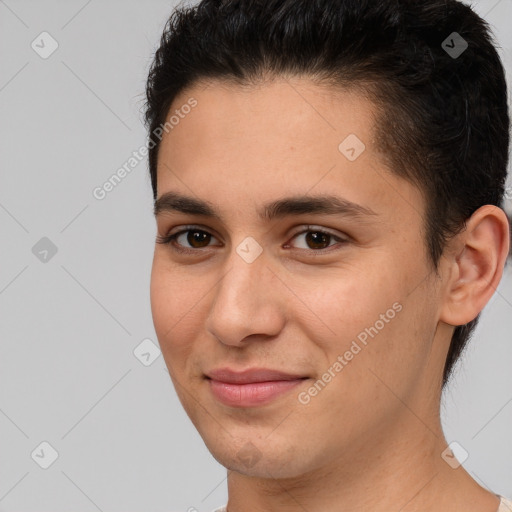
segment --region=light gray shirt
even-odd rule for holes
[[[501,499],[499,508],[498,508],[497,512],[512,512],[512,501],[509,500],[501,496],[497,496]],[[226,506],[223,507],[219,508],[218,508],[213,511],[214,512],[227,512],[226,510]]]

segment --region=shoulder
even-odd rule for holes
[[[497,512],[512,512],[512,501],[504,497],[500,496],[501,501],[500,502],[500,506]]]
[[[501,501],[500,502],[500,506],[497,512],[512,512],[512,501],[507,499],[507,498],[500,496]],[[213,512],[226,512],[226,506],[224,506],[214,510]]]

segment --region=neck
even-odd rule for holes
[[[385,426],[380,426],[378,433],[372,432],[361,435],[361,441],[333,455],[329,453],[329,462],[291,478],[272,478],[272,468],[268,468],[269,478],[254,477],[234,472],[228,473],[228,512],[291,512],[309,510],[321,510],[325,512],[336,512],[372,510],[372,512],[388,512],[393,509],[402,512],[465,512],[469,510],[477,512],[496,512],[499,506],[499,499],[492,493],[481,487],[461,466],[454,470],[441,456],[447,446],[442,430],[438,409],[435,415],[426,416],[412,413],[413,408],[404,407],[399,417]]]

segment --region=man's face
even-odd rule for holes
[[[374,146],[372,105],[359,95],[322,88],[302,78],[247,88],[219,83],[199,84],[182,93],[174,102],[169,115],[179,110],[179,121],[161,141],[157,174],[159,199],[171,192],[208,203],[219,218],[171,209],[171,201],[162,201],[157,218],[158,234],[163,237],[188,229],[169,244],[156,244],[151,285],[153,319],[163,355],[182,405],[215,458],[228,468],[250,475],[288,477],[307,473],[339,458],[389,442],[392,450],[400,443],[394,432],[415,431],[418,436],[432,435],[418,417],[431,418],[448,344],[437,342],[441,289],[432,279],[426,254],[423,228],[424,200],[416,187],[388,172]],[[237,372],[255,368],[277,370],[299,378],[268,384],[235,384],[207,378],[215,370],[227,368]],[[350,206],[334,213],[285,208],[270,210],[271,216],[259,216],[267,204],[290,198],[305,200],[328,196]],[[182,108],[191,97],[198,102],[193,108]]]

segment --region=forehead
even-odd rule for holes
[[[317,85],[307,78],[279,79],[254,86],[244,86],[218,81],[198,83],[175,98],[168,114],[180,119],[162,138],[158,163],[158,196],[170,189],[214,200],[214,196],[245,198],[245,203],[261,203],[282,196],[284,191],[289,195],[337,193],[347,200],[371,206],[373,210],[401,209],[400,215],[409,209],[419,213],[422,201],[418,190],[389,171],[375,144],[376,109],[363,95],[352,91]],[[193,108],[183,107],[195,103]]]
[[[184,143],[188,135],[183,128],[194,132],[195,142],[203,144],[221,136],[224,143],[231,140],[234,144],[266,142],[269,149],[277,149],[285,147],[292,143],[299,143],[307,140],[309,144],[296,148],[304,152],[313,145],[324,147],[334,143],[336,149],[342,138],[350,133],[354,134],[365,143],[366,149],[373,150],[376,108],[368,99],[354,91],[316,84],[309,78],[277,78],[254,85],[242,85],[220,81],[199,82],[176,97],[168,114],[178,113],[193,97],[198,104],[172,128],[176,145]],[[249,144],[239,147],[243,151],[249,149]],[[278,132],[279,138],[273,137]]]

